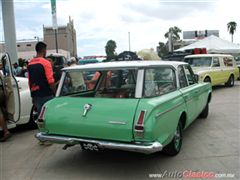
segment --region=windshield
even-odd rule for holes
[[[196,67],[210,67],[212,62],[212,57],[196,57],[192,58],[185,58],[185,60],[183,60],[191,65],[189,66]]]
[[[119,98],[135,98],[135,91],[137,74],[137,70],[129,69],[122,69],[120,70],[109,71],[104,70],[98,71],[91,70],[81,71],[76,71],[66,72],[64,82],[61,91],[60,96],[71,96],[92,97],[96,97]]]

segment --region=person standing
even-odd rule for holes
[[[12,136],[11,135],[11,134],[8,129],[7,126],[6,119],[5,121],[4,115],[2,110],[3,106],[2,108],[0,104],[0,127],[2,128],[3,132],[3,136],[0,140],[0,142],[4,142],[5,141]]]
[[[47,45],[43,42],[38,42],[35,47],[36,53],[36,57],[31,60],[30,61],[27,68],[28,72],[28,74],[29,86],[33,103],[37,109],[37,111],[38,115],[39,115],[43,105],[49,100],[53,98],[54,96],[55,87],[54,86],[54,82],[53,71],[51,63],[46,59],[45,58],[47,50]]]
[[[0,127],[2,128],[3,132],[3,136],[0,140],[0,142],[2,142],[6,141],[10,136],[11,138],[11,133],[9,131],[7,127],[7,123],[5,117],[4,118],[4,113],[3,109],[4,109],[6,105],[5,104],[6,99],[5,94],[4,85],[2,75],[0,71]],[[0,68],[1,71],[1,67]],[[1,66],[1,63],[0,65]]]
[[[83,74],[81,73],[75,72],[71,72],[71,79],[72,87],[77,91],[82,90],[80,91],[86,90],[86,87],[85,82],[83,76]],[[71,67],[76,66],[78,65],[77,61],[75,57],[71,57],[69,62],[69,66]]]
[[[15,76],[21,76],[22,70],[22,68],[17,64],[19,63],[14,63],[13,66],[13,72]]]

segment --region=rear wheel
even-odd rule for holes
[[[207,118],[209,111],[209,104],[207,103],[205,107],[199,116],[199,117],[203,119]]]
[[[208,77],[207,76],[204,80],[204,82],[208,82],[211,83],[211,79]]]
[[[178,125],[174,134],[174,136],[172,140],[168,145],[164,147],[163,152],[168,155],[172,156],[176,155],[180,152],[182,144],[182,124],[180,120],[178,124]]]
[[[235,76],[231,75],[228,80],[225,84],[225,86],[229,87],[233,87],[234,85],[234,77]]]

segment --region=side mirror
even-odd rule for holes
[[[195,74],[194,73],[194,77],[197,83],[198,83],[199,79],[199,75]]]

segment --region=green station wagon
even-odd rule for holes
[[[187,63],[181,62],[155,61],[127,61],[123,62],[112,62],[92,64],[71,67],[63,69],[61,80],[56,94],[56,98],[46,103],[42,109],[37,122],[40,132],[35,135],[41,141],[49,141],[61,144],[65,144],[64,149],[77,144],[80,144],[82,148],[90,150],[113,149],[143,153],[148,154],[160,151],[163,151],[170,155],[175,155],[180,151],[182,143],[182,130],[186,128],[198,117],[205,118],[208,116],[209,105],[212,91],[210,83],[198,83],[195,79],[192,69]]]

